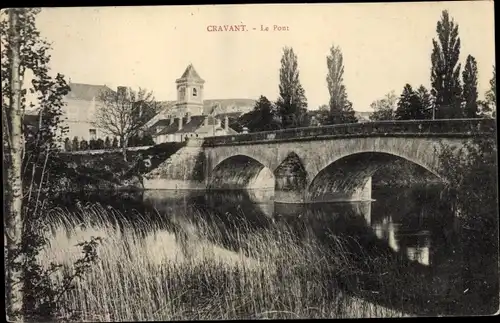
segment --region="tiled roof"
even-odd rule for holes
[[[178,119],[171,125],[167,125],[164,129],[159,132],[155,134],[156,136],[160,135],[173,134],[177,132],[178,130]]]
[[[170,125],[170,119],[162,119],[158,120],[155,124],[154,122],[154,125],[150,127],[153,128],[160,126],[166,126]]]
[[[170,119],[163,119],[157,122],[154,126],[161,125],[160,121],[165,124],[165,128],[155,135],[161,135],[179,133],[206,133],[211,131],[215,127],[221,127],[217,125],[217,119],[212,117],[208,117],[207,125],[204,124],[206,116],[192,116],[189,123],[184,123],[181,130],[178,129],[179,121],[177,117],[172,125],[170,125]],[[237,134],[237,132],[230,128],[229,133],[232,134]],[[183,118],[183,122],[186,122],[187,118]]]
[[[186,69],[182,75],[180,79],[177,80],[186,80],[203,81],[203,80],[198,74],[194,68],[192,64],[190,64]]]
[[[101,92],[111,90],[110,88],[104,85],[96,85],[76,83],[69,83],[70,91],[67,96],[67,98],[80,100],[91,101],[95,98],[97,98]]]
[[[188,123],[183,124],[182,129],[177,131],[176,133],[194,133],[204,122],[205,116],[192,116],[190,122]],[[185,122],[188,120],[185,118],[183,118],[183,122]]]
[[[190,122],[186,124],[187,118],[183,117],[183,125],[181,130],[178,129],[179,123],[179,118],[176,118],[173,124],[171,126],[169,120],[166,127],[156,135],[161,135],[177,133],[186,133],[195,132],[204,122],[205,116],[192,116]]]

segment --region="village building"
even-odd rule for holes
[[[198,74],[191,63],[180,78],[176,80],[177,97],[177,101],[173,102],[166,102],[164,108],[152,119],[145,126],[153,137],[156,144],[167,142],[179,142],[184,141],[190,138],[201,138],[211,136],[217,136],[234,134],[238,133],[229,127],[230,118],[236,118],[243,114],[252,110],[255,104],[255,100],[245,99],[204,100],[204,81]]]
[[[63,108],[62,124],[67,130],[65,137],[72,139],[76,137],[80,140],[91,141],[89,140],[105,139],[108,135],[103,129],[99,129],[94,125],[96,113],[99,107],[99,96],[101,92],[113,90],[105,85],[96,85],[76,83],[69,82],[70,92],[65,96],[64,100],[66,104]]]
[[[99,96],[101,92],[113,90],[105,85],[99,85],[76,83],[72,83],[70,79],[68,83],[70,90],[67,95],[63,97],[63,105],[61,109],[62,114],[60,117],[61,122],[60,127],[65,130],[63,137],[72,140],[76,137],[80,141],[85,140],[87,141],[101,139],[105,139],[108,134],[102,129],[98,129],[94,124],[96,113],[99,107]],[[38,108],[26,110],[25,122],[31,126],[39,122],[40,112]],[[33,103],[37,104],[35,99],[31,99]],[[118,87],[118,90],[125,87]]]

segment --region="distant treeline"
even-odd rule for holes
[[[123,147],[123,141],[118,139],[117,137],[112,138],[106,137],[104,140],[100,138],[98,139],[92,139],[89,141],[85,140],[79,140],[76,136],[71,140],[70,138],[66,137],[64,141],[64,151],[82,151],[87,150],[110,149],[114,149]],[[156,144],[150,134],[147,134],[143,136],[135,136],[131,137],[128,141],[127,147],[151,146]]]

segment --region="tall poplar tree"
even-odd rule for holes
[[[453,19],[450,19],[448,11],[443,10],[441,20],[437,22],[436,32],[439,40],[433,39],[433,48],[431,56],[432,67],[431,74],[432,93],[435,98],[436,109],[436,118],[458,118],[462,117],[461,100],[460,71],[461,67],[459,60],[461,42],[458,33],[458,26]]]
[[[464,113],[464,117],[469,118],[477,118],[479,113],[478,101],[477,78],[478,71],[477,70],[477,65],[476,61],[474,57],[468,54],[465,67],[462,75],[463,81],[463,91]]]
[[[292,48],[286,46],[283,50],[283,54],[281,60],[279,94],[280,95],[276,103],[278,114],[281,120],[281,128],[292,128],[306,125],[307,115],[307,100],[305,96],[305,92],[299,80],[299,73],[297,57]]]
[[[496,70],[494,65],[493,67],[493,74],[492,78],[489,83],[490,83],[490,89],[486,92],[485,96],[486,100],[485,104],[483,105],[483,109],[482,114],[485,115],[490,113],[491,111],[491,117],[496,117]]]
[[[357,122],[357,118],[355,117],[355,113],[352,107],[352,103],[348,99],[345,85],[343,83],[343,76],[344,72],[343,57],[340,47],[336,46],[332,46],[330,49],[330,53],[327,57],[327,65],[328,71],[326,79],[330,97],[329,105],[330,109],[330,117],[326,120],[328,124],[334,124],[353,123]]]

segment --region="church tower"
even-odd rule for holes
[[[176,110],[179,117],[185,116],[188,112],[191,115],[203,115],[203,85],[205,82],[198,74],[195,70],[192,64],[190,64],[180,78],[176,80],[177,90],[177,97]]]

